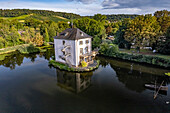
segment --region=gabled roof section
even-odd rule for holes
[[[77,40],[87,38],[92,38],[92,36],[90,36],[79,29],[77,28],[69,28],[65,30],[58,35],[60,36],[55,36],[54,39],[58,39],[73,40]]]

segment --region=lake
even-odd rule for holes
[[[170,113],[170,104],[167,103],[170,102],[170,78],[164,77],[164,73],[170,71],[167,69],[163,69],[149,65],[141,64],[103,57],[97,57],[100,61],[100,65],[98,69],[94,70],[93,72],[83,73],[75,73],[63,71],[52,67],[48,66],[48,62],[54,54],[52,48],[43,53],[27,55],[23,55],[18,53],[17,52],[13,53],[4,60],[0,62],[0,112],[3,113],[71,113]],[[163,92],[159,94],[155,100],[153,98],[154,94],[154,90],[151,90],[144,87],[145,83],[160,83],[164,80],[164,84],[168,86],[169,89],[168,92]]]

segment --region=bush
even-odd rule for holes
[[[165,75],[170,76],[170,71],[169,73],[165,73]]]
[[[114,44],[109,44],[105,42],[101,44],[100,48],[99,53],[104,54],[110,56],[114,55],[114,54],[119,52],[119,50],[118,45]]]
[[[35,47],[32,45],[31,45],[27,47],[23,46],[22,45],[19,49],[18,47],[18,51],[23,54],[27,54],[32,53],[40,52],[40,49]]]
[[[82,67],[87,67],[87,63],[84,61],[82,61],[81,64]]]

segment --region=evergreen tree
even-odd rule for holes
[[[50,25],[49,30],[49,37],[50,37],[49,41],[52,42],[53,42],[54,38],[53,40],[53,37],[56,36],[56,31],[53,25]]]
[[[45,42],[49,42],[49,37],[48,32],[46,27],[45,29],[44,40]]]

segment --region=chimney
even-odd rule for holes
[[[59,36],[59,32],[57,32],[57,38]]]

